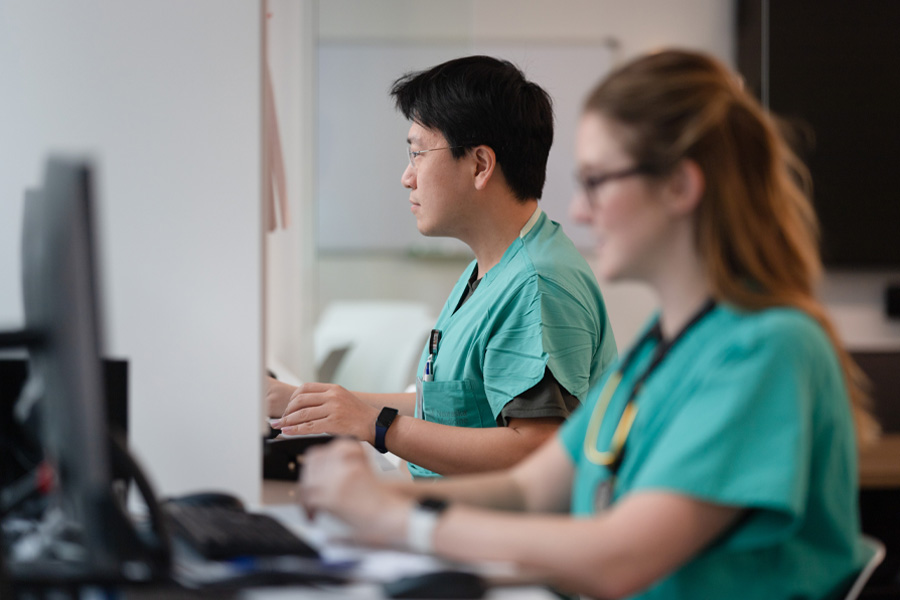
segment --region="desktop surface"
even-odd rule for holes
[[[310,520],[305,513],[293,500],[297,483],[282,481],[264,481],[262,494],[269,503],[248,509],[274,518],[319,551],[325,566],[346,579],[339,583],[313,577],[301,582],[302,572],[292,581],[287,573],[283,576],[270,572],[236,578],[223,584],[194,589],[172,585],[130,587],[122,591],[122,598],[134,600],[157,599],[237,598],[243,600],[277,600],[300,597],[312,600],[330,600],[335,598],[366,599],[411,597],[426,598],[469,598],[482,597],[491,600],[557,600],[558,596],[544,587],[522,583],[507,564],[466,564],[447,561],[431,556],[386,549],[365,548],[335,541],[340,535],[341,524],[327,517]],[[176,556],[176,569],[206,569],[201,563],[184,563]],[[294,562],[295,567],[322,573],[321,567],[310,563]],[[481,590],[472,583],[481,580],[489,585]],[[218,575],[214,564],[207,573],[212,577]],[[292,563],[286,561],[283,566],[289,570]],[[402,595],[410,590],[416,595]],[[457,595],[447,595],[457,589]]]
[[[281,562],[259,563],[272,569],[257,574],[248,569],[244,576],[226,577],[222,585],[214,584],[214,578],[228,572],[218,570],[217,564],[179,558],[176,547],[175,573],[197,578],[210,577],[211,586],[196,590],[167,586],[160,588],[133,588],[126,591],[125,598],[235,598],[250,600],[273,600],[302,597],[306,599],[419,597],[423,598],[482,597],[492,600],[554,600],[559,597],[544,587],[528,584],[507,564],[484,563],[470,564],[448,561],[432,556],[387,549],[366,548],[342,542],[343,525],[327,515],[319,515],[312,521],[296,502],[298,484],[294,481],[263,480],[261,505],[246,505],[246,511],[272,517],[318,552],[321,562],[291,556]],[[380,455],[369,444],[363,444],[381,477],[409,477],[391,456]],[[480,582],[488,582],[484,590]]]

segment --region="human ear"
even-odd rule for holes
[[[496,155],[491,147],[484,145],[474,147],[470,152],[474,162],[474,181],[476,189],[481,190],[485,189],[493,174],[496,164]]]
[[[683,215],[695,211],[705,191],[705,176],[697,163],[691,159],[682,159],[669,177],[666,185],[668,193],[668,205],[674,214]]]

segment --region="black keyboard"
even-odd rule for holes
[[[246,556],[261,557],[288,555],[319,559],[318,552],[273,518],[267,515],[251,513],[230,507],[188,505],[175,502],[167,502],[162,505],[173,533],[205,558],[213,560],[223,560]]]

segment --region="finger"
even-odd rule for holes
[[[340,388],[338,384],[314,382],[308,382],[300,385],[297,390],[302,393],[316,393],[325,392],[331,389]]]
[[[304,456],[304,462],[300,480],[298,486],[299,498],[302,504],[308,511],[313,512],[328,505],[327,498],[330,490],[335,484],[335,476],[339,469],[339,461],[334,460],[333,452],[323,450],[323,445],[308,449]]]
[[[334,444],[324,444],[322,445],[315,445],[310,447],[306,449],[305,456],[307,461],[315,463],[320,460],[323,454],[325,454],[328,448]]]
[[[280,429],[282,434],[291,435],[327,434],[329,429],[326,423],[327,419],[317,419],[319,420],[308,421],[293,425],[282,426]]]
[[[301,408],[287,415],[283,416],[278,421],[279,428],[283,429],[286,427],[300,425],[304,423],[315,421],[327,418],[331,412],[325,406],[317,405],[318,406],[305,407]]]
[[[329,398],[328,390],[318,390],[304,389],[309,384],[297,388],[292,395],[290,400],[282,416],[289,414],[304,407],[324,404]]]
[[[313,521],[318,511],[309,498],[301,498],[299,501],[299,507],[298,507],[309,521]]]
[[[301,472],[301,477],[296,486],[296,496],[299,507],[303,512],[308,520],[313,521],[315,514],[315,510],[310,502],[309,495],[312,484],[308,482],[308,472],[306,467]]]
[[[362,445],[356,439],[344,436],[340,436],[327,446],[335,457],[339,457],[342,460],[357,458],[366,458]]]
[[[309,477],[308,481],[314,483],[324,480],[333,481],[336,475],[345,471],[348,465],[361,464],[368,466],[368,460],[359,441],[352,438],[339,437],[326,445],[318,445],[308,449],[305,454],[304,475]]]

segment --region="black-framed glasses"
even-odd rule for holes
[[[459,148],[463,146],[453,146],[436,148],[414,151],[408,148],[408,152],[409,162],[413,169],[416,169],[415,158],[422,154],[429,152],[440,150],[449,150]]]
[[[652,174],[654,171],[646,165],[638,165],[624,169],[597,175],[582,175],[576,173],[575,177],[578,185],[592,206],[596,205],[596,196],[601,186],[610,181],[638,175],[643,175]]]

